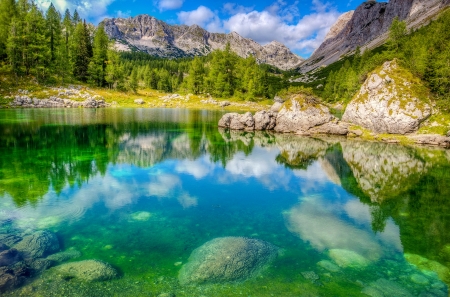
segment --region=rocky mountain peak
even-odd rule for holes
[[[286,70],[298,67],[303,59],[293,53],[284,45],[278,42],[272,42],[265,46],[260,45],[252,39],[244,38],[236,32],[232,32],[228,34],[220,33],[211,33],[197,25],[185,26],[187,25],[169,25],[162,21],[148,15],[139,15],[132,18],[120,18],[106,19],[103,21],[107,35],[116,41],[116,48],[123,51],[130,51],[131,49],[146,52],[152,55],[167,58],[172,58],[190,56],[201,56],[206,55],[217,49],[224,49],[227,43],[230,43],[231,50],[243,58],[253,55],[259,63],[265,63]]]
[[[349,12],[341,16],[331,28],[329,33],[324,41],[308,60],[303,63],[301,67],[301,72],[307,72],[324,65],[328,65],[338,60],[344,55],[356,49],[359,45],[363,50],[367,48],[372,49],[384,43],[388,37],[388,32],[393,20],[397,17],[401,20],[405,20],[409,28],[417,28],[425,24],[431,19],[439,14],[442,9],[450,4],[450,0],[391,0],[388,2],[377,2],[373,0],[362,3],[353,13]]]

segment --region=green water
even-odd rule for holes
[[[31,278],[19,288],[2,294],[6,296],[156,296],[168,292],[176,296],[369,296],[448,296],[450,256],[450,151],[435,148],[411,147],[330,137],[312,138],[267,133],[227,132],[216,128],[221,112],[154,109],[78,110],[0,110],[0,234],[28,235],[38,230],[48,230],[57,234],[62,250],[81,251],[81,257],[69,261],[96,259],[109,263],[119,271],[120,277],[111,281],[91,282],[60,278],[50,269]],[[210,283],[181,286],[178,281],[178,272],[193,250],[213,239],[227,236],[242,236],[266,241],[281,248],[278,258],[258,275],[241,282]],[[347,267],[345,254],[362,261]]]

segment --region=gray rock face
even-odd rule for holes
[[[423,94],[427,94],[426,88],[419,82],[409,78],[408,73],[403,69],[394,61],[385,63],[382,67],[374,71],[368,78],[361,88],[359,92],[347,107],[342,119],[343,121],[355,124],[379,133],[403,134],[410,133],[417,131],[421,123],[431,115],[431,107],[429,104],[429,98],[424,98]],[[417,89],[422,89],[418,93]]]
[[[222,117],[219,121],[218,126],[222,128],[228,128],[234,130],[246,130],[251,131],[255,129],[255,121],[251,113],[249,112],[248,112],[244,114],[232,113],[228,113],[223,116]]]
[[[214,239],[206,243],[193,251],[188,262],[180,270],[178,278],[180,283],[184,285],[194,283],[217,283],[237,281],[243,281],[255,275],[260,272],[271,262],[276,258],[278,252],[278,248],[271,244],[261,240],[238,237],[224,237]]]
[[[62,277],[66,278],[68,277],[90,282],[95,281],[101,281],[113,279],[118,277],[118,272],[109,264],[99,260],[83,260],[85,261],[74,262],[63,264],[52,268],[52,271]]]
[[[43,257],[52,253],[59,251],[60,247],[58,240],[55,234],[51,232],[47,231],[39,231],[31,235],[26,236],[19,242],[14,246],[25,258],[36,258]]]
[[[268,111],[260,111],[255,113],[254,117],[255,125],[255,130],[272,130],[275,128],[276,122],[276,113],[272,111],[266,112]]]
[[[388,37],[387,33],[395,17],[406,21],[409,28],[417,28],[428,22],[429,19],[436,15],[445,7],[449,5],[449,1],[441,0],[392,0],[388,2],[381,2],[371,1],[363,2],[353,13],[349,12],[341,16],[330,30],[329,34],[325,40],[309,59],[304,62],[301,67],[302,72],[307,72],[323,65],[328,65],[336,61],[343,55],[355,50],[357,46],[364,47],[373,48],[382,44]]]
[[[129,50],[133,49],[143,51],[155,56],[172,58],[174,57],[207,55],[214,50],[219,49],[224,49],[227,43],[230,43],[231,50],[243,58],[253,55],[259,63],[264,63],[272,65],[285,70],[297,67],[304,60],[293,53],[285,46],[275,41],[263,46],[250,39],[244,38],[235,32],[229,34],[215,33],[211,33],[196,25],[189,26],[183,25],[178,25],[172,26],[148,15],[139,15],[133,18],[116,18],[104,20],[105,30],[110,38],[116,40],[116,48],[123,50]]]
[[[297,95],[286,102],[284,106],[277,115],[275,131],[280,132],[305,132],[314,127],[325,124],[333,120],[333,116],[330,113],[327,107],[319,103],[314,102],[310,102],[301,95]]]

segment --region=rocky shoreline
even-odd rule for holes
[[[284,103],[280,103],[280,98],[276,98],[275,102],[269,111],[259,111],[253,115],[249,112],[244,114],[232,113],[225,114],[219,121],[218,126],[225,129],[250,131],[259,130],[271,130],[281,133],[293,133],[306,136],[318,134],[339,135],[350,137],[360,137],[373,139],[391,143],[398,143],[402,141],[411,142],[416,144],[440,146],[450,149],[450,131],[445,135],[417,133],[422,123],[432,115],[433,111],[430,99],[419,95],[427,92],[416,92],[423,86],[414,81],[408,80],[408,74],[394,61],[386,63],[369,75],[366,81],[353,99],[348,105],[341,120],[331,114],[329,108],[308,92],[291,95]]]

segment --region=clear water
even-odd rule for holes
[[[157,296],[166,292],[178,296],[368,296],[448,296],[450,255],[450,152],[435,148],[413,147],[334,138],[305,138],[292,135],[220,131],[216,124],[222,113],[209,111],[122,109],[80,110],[0,110],[0,232],[22,235],[45,229],[56,233],[63,250],[78,250],[83,256],[72,260],[99,259],[109,263],[120,271],[120,278],[102,282],[86,282],[55,277],[51,269],[3,296]],[[283,249],[277,259],[259,275],[242,282],[181,286],[178,281],[178,272],[193,250],[211,239],[225,236],[241,236],[265,240]]]

